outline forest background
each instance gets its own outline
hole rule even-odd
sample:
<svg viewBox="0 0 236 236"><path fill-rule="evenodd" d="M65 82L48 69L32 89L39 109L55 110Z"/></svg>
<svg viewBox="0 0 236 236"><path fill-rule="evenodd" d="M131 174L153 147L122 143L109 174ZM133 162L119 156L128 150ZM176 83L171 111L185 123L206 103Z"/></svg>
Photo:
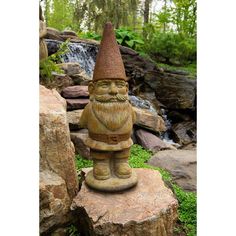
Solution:
<svg viewBox="0 0 236 236"><path fill-rule="evenodd" d="M129 47L139 52L142 56L147 57L158 64L179 67L183 67L193 74L196 74L196 40L197 28L196 24L197 16L197 5L196 0L85 0L41 0L40 4L43 10L44 19L48 27L52 27L61 31L66 30L74 30L80 38L88 38L97 40L101 39L102 30L105 22L111 21L115 28L117 42L122 45Z"/></svg>

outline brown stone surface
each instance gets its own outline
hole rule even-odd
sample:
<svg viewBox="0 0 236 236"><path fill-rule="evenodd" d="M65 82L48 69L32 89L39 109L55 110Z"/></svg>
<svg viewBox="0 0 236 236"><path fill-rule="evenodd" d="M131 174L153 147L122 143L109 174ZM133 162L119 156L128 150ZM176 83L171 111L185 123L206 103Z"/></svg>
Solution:
<svg viewBox="0 0 236 236"><path fill-rule="evenodd" d="M80 110L68 111L67 114L67 119L69 126L70 130L75 131L73 130L78 130L82 128L80 124L80 120L83 110L84 109L78 109Z"/></svg>
<svg viewBox="0 0 236 236"><path fill-rule="evenodd" d="M90 159L90 150L85 144L85 140L87 139L88 135L88 130L86 129L82 129L77 131L72 131L70 134L70 136L75 148L75 153L80 155L85 158Z"/></svg>
<svg viewBox="0 0 236 236"><path fill-rule="evenodd" d="M55 227L55 225L62 225L70 221L71 217L70 208L71 200L68 194L65 181L61 177L55 173L49 170L45 170L40 172L40 233L45 233L51 228Z"/></svg>
<svg viewBox="0 0 236 236"><path fill-rule="evenodd" d="M80 191L73 201L72 208L78 213L80 222L79 223L83 235L90 235L117 236L121 235L138 236L150 235L167 236L173 235L173 227L177 217L177 201L174 197L170 189L165 186L158 171L147 169L135 169L138 176L139 181L137 186L128 190L118 193L102 193L91 190L83 183Z"/></svg>
<svg viewBox="0 0 236 236"><path fill-rule="evenodd" d="M61 32L56 29L51 27L47 27L47 33L46 38L48 39L59 40L63 40L63 39L60 34L60 33Z"/></svg>
<svg viewBox="0 0 236 236"><path fill-rule="evenodd" d="M80 65L79 63L72 62L68 62L66 63L62 63L58 64L59 67L63 70L64 70L65 73L70 76L81 73L82 70L83 72L83 70Z"/></svg>
<svg viewBox="0 0 236 236"><path fill-rule="evenodd" d="M46 232L63 224L70 218L65 215L69 212L69 208L71 200L76 194L78 190L78 183L74 156L75 156L73 143L71 142L69 128L66 115L66 103L65 101L56 90L50 90L40 85L40 174L40 194L42 195L40 205L41 203L40 216L40 229L42 232Z"/></svg>
<svg viewBox="0 0 236 236"><path fill-rule="evenodd" d="M197 163L196 156L196 150L165 150L157 153L148 161L148 164L166 169L168 171L172 174L173 178L174 181L180 186L187 191L196 191L196 167Z"/></svg>
<svg viewBox="0 0 236 236"><path fill-rule="evenodd" d="M156 132L165 131L166 129L164 121L162 118L162 117L147 110L135 107L133 107L134 110L136 114L136 119L135 124L137 125L145 128Z"/></svg>
<svg viewBox="0 0 236 236"><path fill-rule="evenodd" d="M166 73L160 73L158 77L156 78L152 77L152 74L149 79L148 77L150 76L146 76L145 81L149 86L155 90L156 95L157 99L167 107L173 109L193 109L197 106L195 105L196 93L196 81L187 78L182 75L170 75Z"/></svg>
<svg viewBox="0 0 236 236"><path fill-rule="evenodd" d="M182 145L185 145L190 143L194 141L195 143L196 141L196 122L192 121L186 121L179 123L175 124L172 126L172 130L174 135L174 137L173 137L175 141Z"/></svg>
<svg viewBox="0 0 236 236"><path fill-rule="evenodd" d="M61 95L65 98L76 98L85 97L89 97L88 86L82 86L78 85L76 86L70 86L66 88L63 89Z"/></svg>
<svg viewBox="0 0 236 236"><path fill-rule="evenodd" d="M40 80L40 84L46 87L47 88L52 89L56 89L59 93L65 88L69 86L74 85L72 78L67 75L54 75L52 79L50 80Z"/></svg>
<svg viewBox="0 0 236 236"><path fill-rule="evenodd" d="M78 109L82 109L89 103L89 99L83 98L85 99L79 98L70 99L66 98L67 106L67 110L69 111Z"/></svg>
<svg viewBox="0 0 236 236"><path fill-rule="evenodd" d="M138 144L139 144L146 149L150 150L155 153L156 152L160 150L171 149L175 149L176 151L176 148L172 146L169 143L169 145L162 141L160 138L153 134L147 131L142 129L139 129L135 131L135 133L137 140Z"/></svg>

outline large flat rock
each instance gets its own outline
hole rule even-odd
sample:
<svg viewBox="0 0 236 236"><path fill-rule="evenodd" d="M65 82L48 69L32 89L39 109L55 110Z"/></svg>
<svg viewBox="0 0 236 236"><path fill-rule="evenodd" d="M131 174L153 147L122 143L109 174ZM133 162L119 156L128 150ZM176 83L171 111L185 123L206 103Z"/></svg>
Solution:
<svg viewBox="0 0 236 236"><path fill-rule="evenodd" d="M82 235L99 235L108 236L112 235L116 236L120 235L139 236L149 235L168 236L173 235L173 230L174 224L177 218L177 209L178 203L170 189L165 186L160 174L158 171L147 169L133 169L136 171L138 178L138 182L137 186L125 191L122 191L118 193L108 193L98 192L88 188L84 182L83 183L80 191L74 199L71 207L74 209L79 216L79 227L81 230Z"/></svg>
<svg viewBox="0 0 236 236"><path fill-rule="evenodd" d="M196 167L197 163L196 154L196 150L163 150L165 151L160 151L153 156L148 162L148 164L159 167L163 168L170 172L173 177L173 180L186 191L196 191Z"/></svg>

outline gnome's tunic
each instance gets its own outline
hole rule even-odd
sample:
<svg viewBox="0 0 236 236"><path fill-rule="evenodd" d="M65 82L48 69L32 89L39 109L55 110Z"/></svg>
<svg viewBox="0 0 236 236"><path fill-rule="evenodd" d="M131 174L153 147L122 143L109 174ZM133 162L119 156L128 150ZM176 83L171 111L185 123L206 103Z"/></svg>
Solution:
<svg viewBox="0 0 236 236"><path fill-rule="evenodd" d="M105 127L97 118L94 113L92 109L92 105L90 102L85 108L82 114L80 121L80 125L83 127L88 129L90 135L89 136L85 142L85 144L89 147L93 149L104 151L117 151L129 148L133 143L132 139L130 137L132 130L133 124L135 120L135 114L133 110L131 105L129 106L130 112L130 114L127 119L124 123L120 128L114 131L112 131ZM123 139L120 142L119 139ZM98 139L102 140L104 141L98 141L100 140ZM115 141L113 144L112 141ZM107 142L106 140L107 137Z"/></svg>

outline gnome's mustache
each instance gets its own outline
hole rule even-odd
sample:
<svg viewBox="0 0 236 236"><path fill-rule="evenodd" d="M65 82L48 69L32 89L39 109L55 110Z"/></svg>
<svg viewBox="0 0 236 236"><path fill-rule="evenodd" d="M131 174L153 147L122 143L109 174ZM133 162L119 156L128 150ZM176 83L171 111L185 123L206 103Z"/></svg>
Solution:
<svg viewBox="0 0 236 236"><path fill-rule="evenodd" d="M94 95L95 100L101 102L111 102L115 101L124 102L128 100L128 95L124 95L119 94L115 95Z"/></svg>

